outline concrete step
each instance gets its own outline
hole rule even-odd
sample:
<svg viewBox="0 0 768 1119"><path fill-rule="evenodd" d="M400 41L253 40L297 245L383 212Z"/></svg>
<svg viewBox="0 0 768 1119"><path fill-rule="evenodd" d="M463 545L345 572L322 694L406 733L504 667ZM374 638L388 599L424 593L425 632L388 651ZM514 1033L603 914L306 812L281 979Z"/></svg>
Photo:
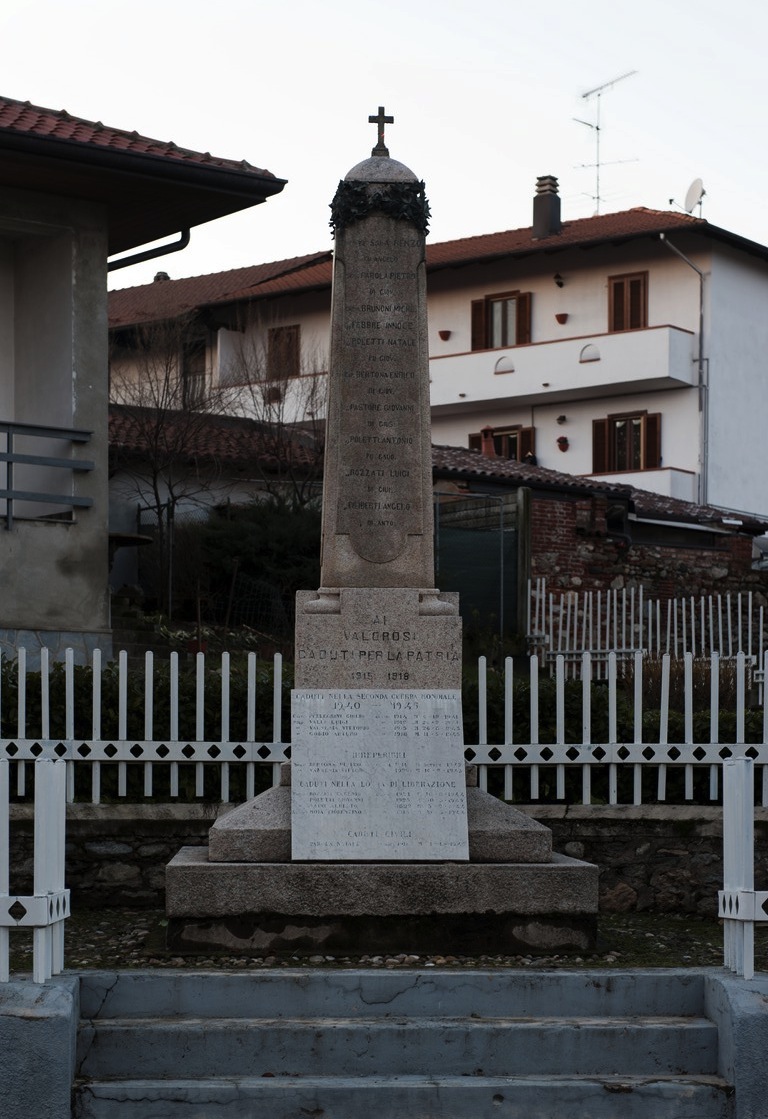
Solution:
<svg viewBox="0 0 768 1119"><path fill-rule="evenodd" d="M705 1013L704 976L694 972L544 972L417 969L388 971L317 968L234 973L169 972L84 973L80 987L81 1018L73 1115L81 1119L284 1119L360 1119L535 1119L733 1119L730 1086L718 1076L718 1029Z"/></svg>
<svg viewBox="0 0 768 1119"><path fill-rule="evenodd" d="M300 1078L128 1080L86 1084L76 1090L75 1119L267 1119L408 1119L580 1119L732 1119L729 1089L719 1078L555 1077L371 1077L363 1078L304 1077Z"/></svg>
<svg viewBox="0 0 768 1119"><path fill-rule="evenodd" d="M593 1075L713 1074L717 1068L717 1029L705 1018L578 1018L516 1019L412 1018L335 1018L186 1019L118 1019L81 1028L79 1041L80 1073L98 1079L131 1077L138 1067L147 1078L159 1078L172 1069L176 1075L239 1077L324 1075L333 1076L404 1075L509 1076L531 1074Z"/></svg>
<svg viewBox="0 0 768 1119"><path fill-rule="evenodd" d="M566 1017L700 1015L704 1013L704 975L698 971L661 969L622 973L612 969L581 971L444 970L415 968L409 969L281 969L240 972L182 971L85 972L80 983L81 1018L205 1016L230 1018L331 1016L343 1008L344 1017L380 1015L400 1016L531 1017L551 1015L554 1008Z"/></svg>

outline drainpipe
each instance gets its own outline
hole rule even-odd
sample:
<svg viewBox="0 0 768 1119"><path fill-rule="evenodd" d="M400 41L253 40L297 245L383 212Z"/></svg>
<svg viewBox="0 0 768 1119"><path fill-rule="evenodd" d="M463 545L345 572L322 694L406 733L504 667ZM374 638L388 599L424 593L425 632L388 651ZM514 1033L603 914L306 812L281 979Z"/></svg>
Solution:
<svg viewBox="0 0 768 1119"><path fill-rule="evenodd" d="M708 413L709 409L708 386L708 377L705 373L707 362L703 355L704 325L704 283L705 273L677 247L670 242L665 233L660 233L659 237L662 243L698 274L699 278L699 341L697 358L701 449L697 500L700 505L706 505L708 500L708 444L709 432Z"/></svg>
<svg viewBox="0 0 768 1119"><path fill-rule="evenodd" d="M107 264L107 272L117 270L128 266L160 257L186 248L190 242L190 228L181 231L177 241L150 249L144 250L127 257L120 258Z"/></svg>

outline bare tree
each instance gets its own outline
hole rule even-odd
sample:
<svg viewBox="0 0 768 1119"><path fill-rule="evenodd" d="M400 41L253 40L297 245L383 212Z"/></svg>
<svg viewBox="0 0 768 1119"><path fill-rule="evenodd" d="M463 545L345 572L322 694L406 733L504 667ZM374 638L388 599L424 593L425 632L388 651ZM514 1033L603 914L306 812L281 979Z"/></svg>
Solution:
<svg viewBox="0 0 768 1119"><path fill-rule="evenodd" d="M225 412L225 395L213 379L208 358L207 332L192 315L113 331L110 350L110 396L113 406L110 458L111 476L119 476L121 492L154 514L160 574L157 598L167 610L169 603L169 531L179 503L209 505L213 494L224 496L228 483L217 454L217 442L212 436L212 420Z"/></svg>
<svg viewBox="0 0 768 1119"><path fill-rule="evenodd" d="M302 351L299 325L272 324L261 315L245 313L243 329L225 331L214 350L211 333L200 314L193 313L112 331L110 361L110 398L112 402L111 471L123 496L133 496L156 520L156 591L160 607L171 613L173 572L173 526L179 504L209 506L228 496L246 478L274 502L289 509L299 509L318 499L320 492L327 378L319 345ZM238 474L232 471L233 456L237 459Z"/></svg>

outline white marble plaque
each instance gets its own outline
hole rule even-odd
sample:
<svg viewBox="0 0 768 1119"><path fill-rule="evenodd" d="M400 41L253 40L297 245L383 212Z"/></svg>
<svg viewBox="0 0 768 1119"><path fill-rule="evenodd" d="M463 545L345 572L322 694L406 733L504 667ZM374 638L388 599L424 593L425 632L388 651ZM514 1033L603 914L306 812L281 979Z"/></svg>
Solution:
<svg viewBox="0 0 768 1119"><path fill-rule="evenodd" d="M292 856L294 860L351 861L468 861L466 793L460 690L447 689L423 691L383 690L295 690L292 695Z"/></svg>

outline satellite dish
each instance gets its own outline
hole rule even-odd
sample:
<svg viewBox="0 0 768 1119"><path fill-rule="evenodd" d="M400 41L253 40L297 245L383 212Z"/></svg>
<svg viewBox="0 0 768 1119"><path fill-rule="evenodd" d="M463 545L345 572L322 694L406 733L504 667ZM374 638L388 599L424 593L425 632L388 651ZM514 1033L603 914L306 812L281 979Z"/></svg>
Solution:
<svg viewBox="0 0 768 1119"><path fill-rule="evenodd" d="M697 178L690 185L686 193L684 204L684 208L686 212L691 213L696 206L700 204L702 199L706 193L701 178Z"/></svg>

